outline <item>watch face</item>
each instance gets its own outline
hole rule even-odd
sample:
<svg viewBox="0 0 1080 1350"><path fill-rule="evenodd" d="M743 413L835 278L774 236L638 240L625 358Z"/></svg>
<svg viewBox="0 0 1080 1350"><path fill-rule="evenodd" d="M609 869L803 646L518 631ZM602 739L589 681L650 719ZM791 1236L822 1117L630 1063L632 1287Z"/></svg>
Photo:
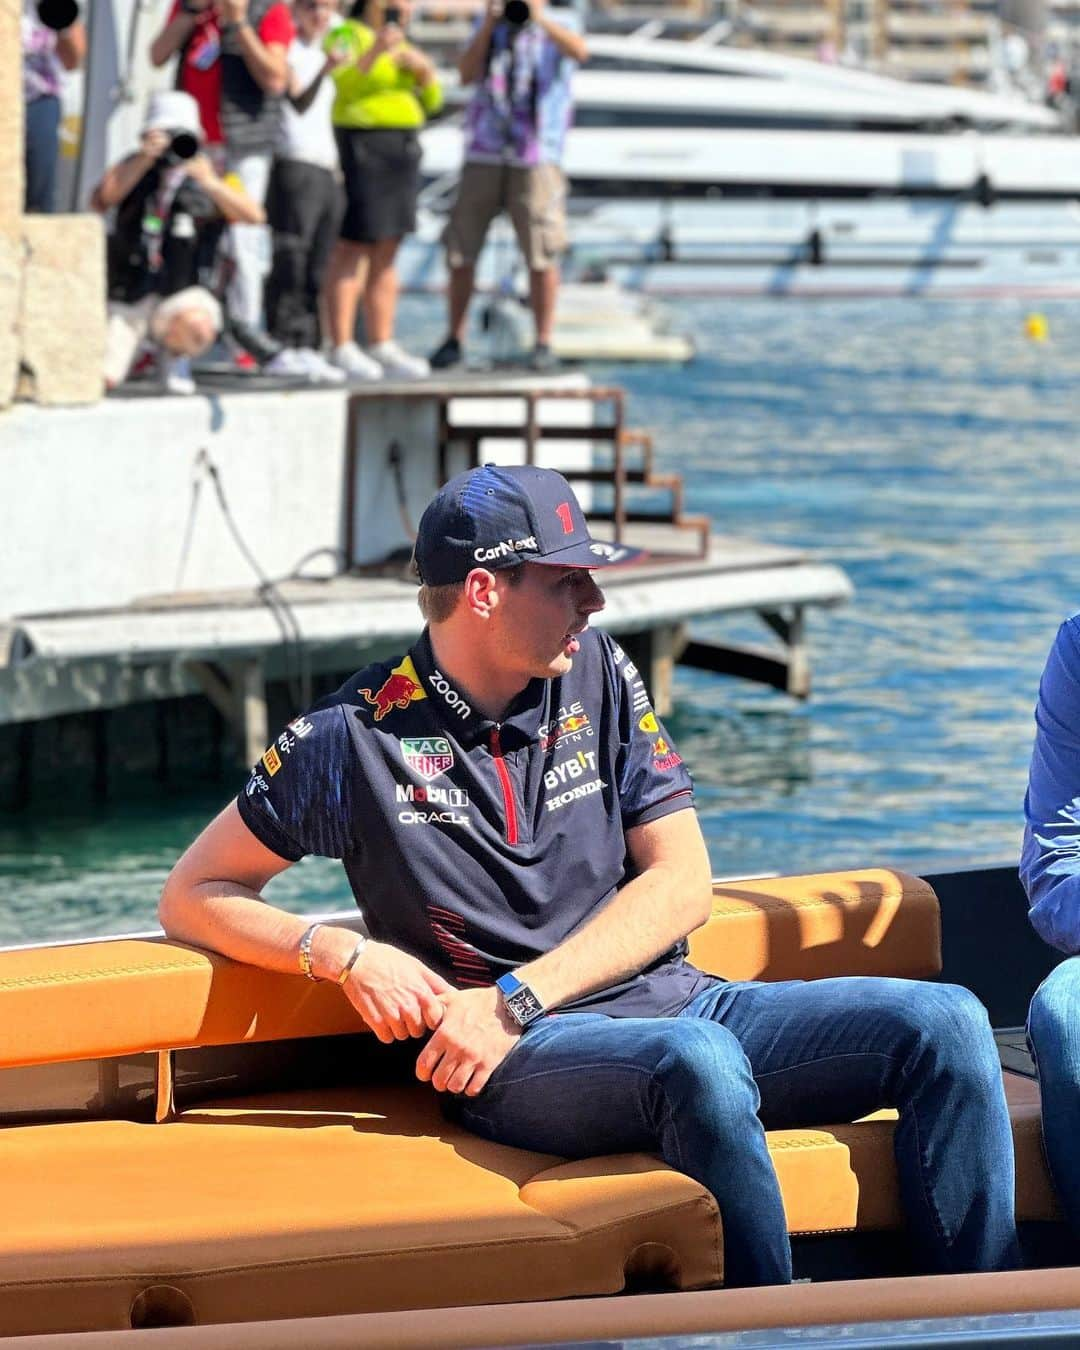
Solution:
<svg viewBox="0 0 1080 1350"><path fill-rule="evenodd" d="M520 984L516 991L506 998L506 1005L511 1014L521 1026L527 1026L530 1022L543 1015L545 1009L531 989L526 984Z"/></svg>

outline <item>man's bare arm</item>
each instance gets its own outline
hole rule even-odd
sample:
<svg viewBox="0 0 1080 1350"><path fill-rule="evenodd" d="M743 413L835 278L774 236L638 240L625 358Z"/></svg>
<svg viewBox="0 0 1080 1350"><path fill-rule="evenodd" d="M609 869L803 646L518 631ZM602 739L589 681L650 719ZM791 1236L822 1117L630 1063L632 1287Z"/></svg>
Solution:
<svg viewBox="0 0 1080 1350"><path fill-rule="evenodd" d="M169 937L269 970L298 974L298 943L311 921L271 906L261 898L262 887L291 864L264 846L245 825L234 802L228 805L180 858L166 882L159 906L159 919ZM437 1026L443 1014L440 996L452 992L452 987L412 956L386 944L369 941L343 988L352 1003L380 1040L405 1039ZM311 945L312 972L320 978L336 981L354 949L358 937L352 930L328 925L318 928Z"/></svg>
<svg viewBox="0 0 1080 1350"><path fill-rule="evenodd" d="M547 1008L555 1008L637 973L704 922L711 912L711 869L696 812L688 808L627 831L627 847L639 875L629 882L601 912L557 947L519 970L519 976L531 986Z"/></svg>
<svg viewBox="0 0 1080 1350"><path fill-rule="evenodd" d="M711 909L711 871L696 812L688 808L627 831L627 847L639 875L629 882L600 913L557 947L517 971L547 1007L556 1008L638 972L707 920ZM417 1076L442 1091L477 1095L522 1032L507 1014L496 988L462 990L448 999L442 1023L418 1058Z"/></svg>

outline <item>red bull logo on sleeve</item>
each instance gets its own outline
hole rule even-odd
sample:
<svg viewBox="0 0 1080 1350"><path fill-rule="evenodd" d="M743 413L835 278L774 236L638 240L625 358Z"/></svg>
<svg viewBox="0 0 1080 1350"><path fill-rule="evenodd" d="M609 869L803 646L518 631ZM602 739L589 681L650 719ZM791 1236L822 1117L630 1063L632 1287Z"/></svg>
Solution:
<svg viewBox="0 0 1080 1350"><path fill-rule="evenodd" d="M410 656L406 656L376 692L363 688L358 690L375 710L373 719L378 723L394 709L405 710L411 702L427 698Z"/></svg>

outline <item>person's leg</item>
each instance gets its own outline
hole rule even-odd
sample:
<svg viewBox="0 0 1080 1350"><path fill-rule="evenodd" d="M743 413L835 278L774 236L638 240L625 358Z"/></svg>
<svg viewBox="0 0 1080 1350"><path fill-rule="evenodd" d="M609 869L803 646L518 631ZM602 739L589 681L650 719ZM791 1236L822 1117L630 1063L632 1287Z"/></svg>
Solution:
<svg viewBox="0 0 1080 1350"><path fill-rule="evenodd" d="M235 266L235 271L228 288L227 301L231 317L251 329L260 330L263 324L263 292L265 279L269 269L270 242L266 225L232 224L227 229ZM227 152L226 159L227 170L237 175L249 197L260 205L266 202L271 162L270 152L235 155Z"/></svg>
<svg viewBox="0 0 1080 1350"><path fill-rule="evenodd" d="M336 348L354 341L356 321L361 296L365 289L368 246L342 237L333 247L327 270L326 283L327 310L331 343Z"/></svg>
<svg viewBox="0 0 1080 1350"><path fill-rule="evenodd" d="M307 257L306 300L308 309L314 317L314 328L311 345L318 350L324 333L329 331L323 303L324 291L328 265L339 232L344 209L343 195L332 173L324 169L320 182L318 211Z"/></svg>
<svg viewBox="0 0 1080 1350"><path fill-rule="evenodd" d="M491 222L502 208L503 172L501 166L467 163L463 168L457 194L443 237L449 275L448 288L448 335L431 359L433 367L455 364L460 358L466 331L467 317L475 283L475 268Z"/></svg>
<svg viewBox="0 0 1080 1350"><path fill-rule="evenodd" d="M536 342L538 346L550 347L560 281L557 263L551 263L547 268L530 270L530 302L534 318Z"/></svg>
<svg viewBox="0 0 1080 1350"><path fill-rule="evenodd" d="M900 1191L910 1230L928 1267L939 1272L985 1271L1014 1268L1020 1264L1014 1214L1014 1170L1011 1131L998 1056L985 1009L969 991L958 986L881 978L847 978L773 984L733 984L712 989L692 1001L681 1017L709 1017L733 1032L746 1054L761 1094L761 1119L767 1129L851 1121L875 1109L890 1105L900 1110L894 1143Z"/></svg>
<svg viewBox="0 0 1080 1350"><path fill-rule="evenodd" d="M365 329L368 347L374 347L390 340L393 336L398 294L398 282L395 260L401 239L380 239L371 246L364 298Z"/></svg>
<svg viewBox="0 0 1080 1350"><path fill-rule="evenodd" d="M273 234L273 261L266 287L265 298L268 331L279 342L288 347L311 346L317 329L317 313L308 292L308 254L319 219L320 203L315 192L314 176L320 171L298 161L278 160L273 166L267 200L268 221Z"/></svg>
<svg viewBox="0 0 1080 1350"><path fill-rule="evenodd" d="M1028 1020L1028 1038L1037 1066L1041 1096L1043 1140L1048 1165L1067 1220L1076 1234L1080 1236L1080 1050L1080 957L1074 957L1058 965L1037 990L1031 1003Z"/></svg>
<svg viewBox="0 0 1080 1350"><path fill-rule="evenodd" d="M530 305L533 313L537 348L550 348L560 281L559 260L567 245L565 204L566 196L566 180L558 166L550 164L511 170L508 194L509 209L519 245L530 271Z"/></svg>
<svg viewBox="0 0 1080 1350"><path fill-rule="evenodd" d="M570 1158L631 1151L655 1151L673 1167L700 1182L717 1199L724 1235L724 1283L729 1286L786 1283L791 1278L790 1249L781 1195L757 1112L758 1095L746 1058L734 1037L718 1024L696 1019L627 1019L581 1014L548 1017L529 1029L477 1098L457 1098L451 1109L469 1129L500 1142Z"/></svg>
<svg viewBox="0 0 1080 1350"><path fill-rule="evenodd" d="M25 210L29 213L52 213L55 209L55 182L59 142L60 100L52 96L43 96L25 104Z"/></svg>

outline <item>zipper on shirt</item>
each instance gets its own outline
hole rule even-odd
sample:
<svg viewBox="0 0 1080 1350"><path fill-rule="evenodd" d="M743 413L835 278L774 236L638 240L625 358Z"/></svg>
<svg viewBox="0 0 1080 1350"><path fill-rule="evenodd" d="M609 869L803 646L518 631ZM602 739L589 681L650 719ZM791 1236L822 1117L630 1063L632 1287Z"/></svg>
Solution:
<svg viewBox="0 0 1080 1350"><path fill-rule="evenodd" d="M506 819L506 838L509 845L518 844L518 823L516 806L511 779L503 755L498 727L491 730L490 748L496 770L502 789Z"/></svg>

